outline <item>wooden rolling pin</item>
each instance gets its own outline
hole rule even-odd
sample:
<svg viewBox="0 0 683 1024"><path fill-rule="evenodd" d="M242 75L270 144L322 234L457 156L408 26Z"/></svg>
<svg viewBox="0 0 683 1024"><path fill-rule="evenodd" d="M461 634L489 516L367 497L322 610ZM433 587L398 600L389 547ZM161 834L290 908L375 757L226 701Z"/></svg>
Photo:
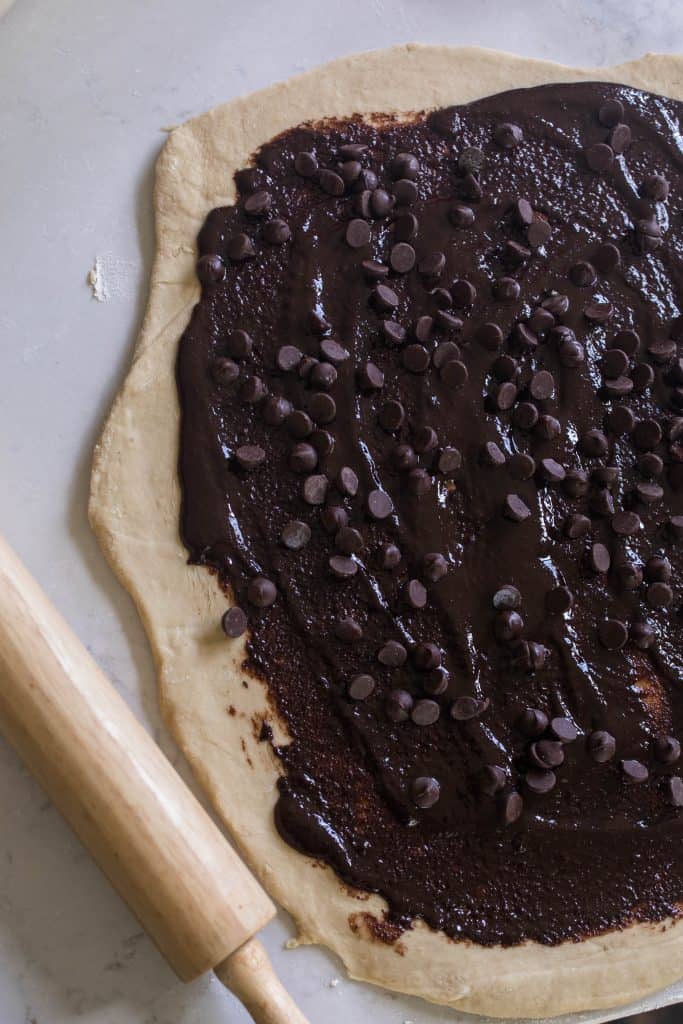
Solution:
<svg viewBox="0 0 683 1024"><path fill-rule="evenodd" d="M262 946L253 936L276 914L274 905L6 542L0 536L0 729L18 752L181 979L188 982L210 969L243 1003L257 1024L307 1024L304 1018L278 980Z"/></svg>

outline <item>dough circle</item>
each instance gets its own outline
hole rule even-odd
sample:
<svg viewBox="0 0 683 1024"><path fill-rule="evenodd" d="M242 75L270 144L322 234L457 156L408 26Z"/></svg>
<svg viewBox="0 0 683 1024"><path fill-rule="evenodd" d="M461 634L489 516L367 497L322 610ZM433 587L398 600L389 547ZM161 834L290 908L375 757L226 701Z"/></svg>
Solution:
<svg viewBox="0 0 683 1024"><path fill-rule="evenodd" d="M178 411L174 371L177 343L200 292L194 272L196 236L210 208L234 202L233 174L263 142L300 122L359 113L412 111L461 103L511 88L580 80L616 81L683 100L683 57L653 55L612 68L579 69L478 49L409 45L345 58L210 111L171 131L158 161L155 192L157 246L149 303L129 374L117 398L95 452L90 505L90 519L109 562L137 604L156 659L164 718L248 864L269 891L294 917L301 943L321 943L338 953L351 976L463 1010L500 1017L540 1017L627 1004L683 975L683 920L652 926L642 924L579 942L550 947L531 942L507 949L455 942L419 923L393 944L374 939L367 914L381 919L386 904L379 897L349 892L330 869L298 853L281 840L273 824L278 764L269 744L257 740L261 721L268 719L278 741L286 741L261 683L243 672L244 641L227 642L218 625L227 601L211 573L190 565L178 534L180 492L177 471Z"/></svg>

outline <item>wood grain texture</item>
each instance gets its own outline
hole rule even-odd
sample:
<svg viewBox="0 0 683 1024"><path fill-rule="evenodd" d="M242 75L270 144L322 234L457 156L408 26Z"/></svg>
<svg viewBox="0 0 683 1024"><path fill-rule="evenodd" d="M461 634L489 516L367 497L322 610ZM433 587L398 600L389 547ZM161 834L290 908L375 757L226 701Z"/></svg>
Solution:
<svg viewBox="0 0 683 1024"><path fill-rule="evenodd" d="M240 1000L249 1012L256 1024L307 1024L307 1021L280 982L273 969L265 949L257 939L250 939L245 945L230 956L227 960L215 967L214 972L221 982L229 988Z"/></svg>
<svg viewBox="0 0 683 1024"><path fill-rule="evenodd" d="M4 540L0 536L0 727L182 980L190 980L213 967L239 948L274 916L275 907L210 818Z"/></svg>

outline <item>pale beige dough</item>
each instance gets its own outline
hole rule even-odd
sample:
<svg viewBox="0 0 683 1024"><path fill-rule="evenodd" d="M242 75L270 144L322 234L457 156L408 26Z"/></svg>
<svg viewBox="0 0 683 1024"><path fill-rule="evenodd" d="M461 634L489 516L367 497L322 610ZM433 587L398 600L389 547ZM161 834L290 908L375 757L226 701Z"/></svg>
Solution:
<svg viewBox="0 0 683 1024"><path fill-rule="evenodd" d="M628 1003L683 976L683 922L655 927L640 925L583 942L551 947L530 943L504 950L454 942L418 923L394 945L373 941L361 915L381 916L386 904L378 897L356 897L341 885L331 870L295 852L278 837L273 821L278 766L269 744L257 742L258 727L264 716L281 732L268 705L263 684L243 673L244 642L227 642L217 625L227 603L212 574L188 564L178 531L180 491L177 474L178 410L174 373L177 343L200 292L194 273L196 236L209 209L234 202L233 174L264 141L302 121L357 113L414 111L468 101L509 88L585 79L618 81L683 100L683 57L651 56L618 67L583 70L482 50L408 45L339 60L301 76L214 109L172 131L158 160L155 194L157 246L148 308L128 377L115 402L95 455L89 516L109 561L137 604L155 654L165 720L249 865L272 895L294 916L301 943L322 943L340 955L351 976L465 1010L502 1017L538 1017Z"/></svg>

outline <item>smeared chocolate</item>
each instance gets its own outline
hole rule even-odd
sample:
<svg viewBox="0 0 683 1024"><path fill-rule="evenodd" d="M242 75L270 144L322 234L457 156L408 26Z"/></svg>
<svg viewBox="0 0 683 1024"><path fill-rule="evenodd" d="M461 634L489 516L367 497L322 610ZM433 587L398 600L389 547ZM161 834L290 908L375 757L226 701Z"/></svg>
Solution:
<svg viewBox="0 0 683 1024"><path fill-rule="evenodd" d="M682 787L675 762L683 727L683 289L681 104L627 88L586 83L511 92L402 123L337 122L294 129L261 148L253 167L237 173L238 204L211 211L199 237L201 296L180 344L182 534L193 562L213 567L249 616L251 665L263 678L294 739L285 749L276 821L288 843L331 864L348 884L386 896L395 923L419 917L448 934L482 943L555 942L677 912L683 896Z"/></svg>

